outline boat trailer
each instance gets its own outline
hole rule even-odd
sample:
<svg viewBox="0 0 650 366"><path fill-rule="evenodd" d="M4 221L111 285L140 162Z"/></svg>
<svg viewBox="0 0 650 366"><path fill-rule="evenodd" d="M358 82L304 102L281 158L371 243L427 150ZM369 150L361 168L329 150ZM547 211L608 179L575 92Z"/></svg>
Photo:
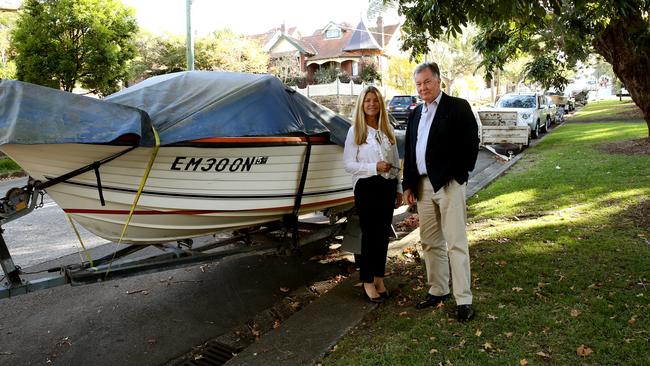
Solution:
<svg viewBox="0 0 650 366"><path fill-rule="evenodd" d="M24 216L43 205L44 192L39 183L30 180L25 187L9 189L5 197L0 198L0 265L5 274L0 279L0 299L68 284L74 286L99 282L142 274L151 273L180 268L230 257L242 257L269 253L290 252L301 246L336 235L342 230L343 224L337 223L341 213L334 213L329 222L324 224L300 222L296 226L288 228L279 221L251 228L238 229L229 238L219 239L209 237L198 246L194 246L194 240L186 239L175 242L147 245L121 245L115 244L116 251L100 258L75 264L61 265L37 273L46 272L50 276L27 280L22 277L33 274L24 271L14 263L2 234L2 225ZM157 255L143 256L141 250L153 247L163 252ZM256 244L263 234L265 239L260 244ZM269 234L277 233L276 238L269 238Z"/></svg>

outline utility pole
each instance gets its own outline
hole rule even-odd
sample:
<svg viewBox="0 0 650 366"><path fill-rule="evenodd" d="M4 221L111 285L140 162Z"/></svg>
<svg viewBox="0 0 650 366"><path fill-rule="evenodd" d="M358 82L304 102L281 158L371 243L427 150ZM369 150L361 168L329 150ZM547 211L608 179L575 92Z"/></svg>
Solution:
<svg viewBox="0 0 650 366"><path fill-rule="evenodd" d="M190 71L194 70L194 45L192 28L191 23L191 14L192 0L186 0L186 27L187 25L186 32L186 56L187 70Z"/></svg>

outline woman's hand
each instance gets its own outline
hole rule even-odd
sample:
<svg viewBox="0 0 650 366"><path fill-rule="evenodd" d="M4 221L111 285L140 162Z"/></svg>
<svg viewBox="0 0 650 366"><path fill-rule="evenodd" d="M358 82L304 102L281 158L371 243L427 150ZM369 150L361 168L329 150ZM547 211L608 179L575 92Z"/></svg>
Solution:
<svg viewBox="0 0 650 366"><path fill-rule="evenodd" d="M377 172L384 173L389 172L391 168L391 164L389 162L383 161L379 161L376 166L377 170Z"/></svg>
<svg viewBox="0 0 650 366"><path fill-rule="evenodd" d="M395 204L395 208L399 208L403 203L403 194L401 192L397 192L396 197Z"/></svg>

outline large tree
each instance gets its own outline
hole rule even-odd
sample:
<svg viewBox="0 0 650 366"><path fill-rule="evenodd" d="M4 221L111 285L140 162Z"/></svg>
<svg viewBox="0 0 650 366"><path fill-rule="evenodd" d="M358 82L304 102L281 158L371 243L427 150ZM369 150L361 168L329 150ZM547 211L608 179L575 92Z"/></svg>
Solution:
<svg viewBox="0 0 650 366"><path fill-rule="evenodd" d="M462 34L454 36L446 37L433 43L431 47L431 53L441 68L442 75L441 76L446 88L446 93L451 94L452 86L456 79L473 74L477 69L481 61L480 57L473 47L472 43L477 35L477 31L474 26L464 27Z"/></svg>
<svg viewBox="0 0 650 366"><path fill-rule="evenodd" d="M195 46L195 52L196 68L202 70L215 70L256 73L264 73L268 72L268 68L269 58L260 45L245 36L236 33L228 29L223 29L214 32L203 38L198 39Z"/></svg>
<svg viewBox="0 0 650 366"><path fill-rule="evenodd" d="M428 53L430 41L446 36L460 34L463 26L473 23L479 26L481 30L475 46L484 58L482 64L490 76L510 60L524 53L531 56L532 60L527 66L529 78L536 80L547 86L562 88L567 81L566 72L574 67L578 60L584 60L593 52L602 56L612 67L615 74L625 85L634 101L642 111L647 125L650 143L650 0L546 0L524 1L500 0L395 0L399 11L405 18L403 29L404 49L418 55Z"/></svg>
<svg viewBox="0 0 650 366"><path fill-rule="evenodd" d="M15 56L17 79L70 91L77 85L103 95L109 94L119 89L119 83L127 77L128 63L135 55L133 37L138 29L133 9L116 0L26 0L12 34L12 44L16 52Z"/></svg>
<svg viewBox="0 0 650 366"><path fill-rule="evenodd" d="M223 29L214 32L204 37L196 38L195 43L195 70L214 70L240 72L263 73L268 72L269 57L258 44L242 35L233 32L227 29ZM131 73L131 81L138 81L154 75L183 71L187 69L186 60L185 37L167 34L160 36L145 32L140 32L137 36L135 42L137 49L137 56L132 64Z"/></svg>

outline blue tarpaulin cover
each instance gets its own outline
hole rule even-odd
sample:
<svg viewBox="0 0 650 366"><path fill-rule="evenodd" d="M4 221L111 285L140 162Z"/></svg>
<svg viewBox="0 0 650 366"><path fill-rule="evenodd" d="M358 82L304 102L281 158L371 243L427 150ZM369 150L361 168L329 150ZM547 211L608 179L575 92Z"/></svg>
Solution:
<svg viewBox="0 0 650 366"><path fill-rule="evenodd" d="M50 144L73 143L106 143L126 134L134 134L151 141L152 136L149 118L145 112L131 107L106 102L96 99L50 88L13 80L0 80L0 144Z"/></svg>
<svg viewBox="0 0 650 366"><path fill-rule="evenodd" d="M328 134L332 142L343 146L350 121L287 87L275 76L223 72L189 71L153 77L100 100L15 81L3 80L0 84L0 144L13 143L68 143L72 142L91 143L109 142L127 132L141 136L140 145L151 147L153 140L148 123L152 123L161 138L161 145L212 137L225 137Z"/></svg>

